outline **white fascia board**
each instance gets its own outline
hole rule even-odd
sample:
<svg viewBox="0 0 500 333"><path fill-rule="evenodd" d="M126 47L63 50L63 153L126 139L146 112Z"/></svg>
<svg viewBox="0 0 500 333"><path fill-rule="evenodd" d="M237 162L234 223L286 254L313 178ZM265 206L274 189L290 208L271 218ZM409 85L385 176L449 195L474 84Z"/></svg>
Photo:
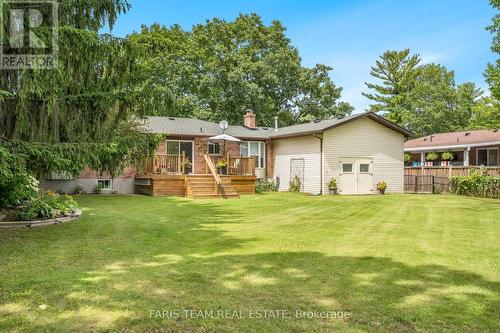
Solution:
<svg viewBox="0 0 500 333"><path fill-rule="evenodd" d="M408 148L404 148L405 153L406 152L416 152L425 151L444 150L446 149L451 150L464 149L474 147L478 147L496 145L500 145L500 141L494 141L492 142L487 142L471 144L452 145L444 146L424 147Z"/></svg>

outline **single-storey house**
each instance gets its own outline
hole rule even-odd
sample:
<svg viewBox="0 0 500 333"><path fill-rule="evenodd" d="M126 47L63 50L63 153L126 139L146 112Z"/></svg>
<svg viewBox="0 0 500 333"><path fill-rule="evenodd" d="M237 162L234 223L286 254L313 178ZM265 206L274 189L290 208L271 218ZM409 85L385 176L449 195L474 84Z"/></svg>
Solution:
<svg viewBox="0 0 500 333"><path fill-rule="evenodd" d="M87 172L82 176L91 175L91 179L57 180L46 180L43 186L57 190L80 184L95 187L98 183L102 189L127 189L118 192L133 192L153 195L172 194L196 197L203 187L212 189L214 181L225 188L221 191L229 196L253 192L255 180L274 178L280 191L288 191L291 179L300 179L301 191L313 194L328 193L327 183L333 178L337 181L340 194L363 194L376 193L376 185L380 180L388 183L387 192L402 192L404 170L403 145L410 132L371 112L352 115L344 118L310 122L286 127L256 127L255 113L247 112L243 118L243 126L231 125L223 131L217 123L197 119L153 116L145 119L145 128L152 133L164 133L168 135L166 141L158 148L155 159L140 171L127 170L125 177L109 179ZM220 160L225 160L226 172L221 176L215 175L213 170ZM241 141L221 141L208 138L224 133ZM94 188L86 188L87 192L92 192Z"/></svg>
<svg viewBox="0 0 500 333"><path fill-rule="evenodd" d="M478 130L470 130L435 134L406 141L404 145L404 151L411 155L411 159L407 163L408 166L418 167L423 166L482 166L489 167L500 166L500 156L499 152L500 144L500 131L484 129ZM453 156L453 160L443 160L442 155L443 152L450 152ZM427 154L433 152L439 157L436 160L428 161Z"/></svg>

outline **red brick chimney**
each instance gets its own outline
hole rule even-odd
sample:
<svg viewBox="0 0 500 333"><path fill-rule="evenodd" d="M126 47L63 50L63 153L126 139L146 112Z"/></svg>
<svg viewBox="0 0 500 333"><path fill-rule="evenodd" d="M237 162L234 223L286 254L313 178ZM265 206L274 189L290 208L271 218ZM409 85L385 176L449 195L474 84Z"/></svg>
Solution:
<svg viewBox="0 0 500 333"><path fill-rule="evenodd" d="M255 128L256 126L256 118L255 114L251 111L247 111L244 115L244 126L248 128Z"/></svg>

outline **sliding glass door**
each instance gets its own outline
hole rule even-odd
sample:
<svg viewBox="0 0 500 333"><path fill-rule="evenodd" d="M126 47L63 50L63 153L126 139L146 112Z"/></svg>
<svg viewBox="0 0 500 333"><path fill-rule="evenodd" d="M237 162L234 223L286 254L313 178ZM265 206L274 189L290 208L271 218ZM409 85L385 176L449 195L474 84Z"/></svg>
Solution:
<svg viewBox="0 0 500 333"><path fill-rule="evenodd" d="M194 163L194 156L193 141L183 140L167 140L166 145L167 154L181 155L183 151L186 157L186 160L189 160L190 165L185 167L185 173L193 173Z"/></svg>
<svg viewBox="0 0 500 333"><path fill-rule="evenodd" d="M497 166L498 164L498 148L487 148L483 149L478 149L477 152L477 165L490 166Z"/></svg>

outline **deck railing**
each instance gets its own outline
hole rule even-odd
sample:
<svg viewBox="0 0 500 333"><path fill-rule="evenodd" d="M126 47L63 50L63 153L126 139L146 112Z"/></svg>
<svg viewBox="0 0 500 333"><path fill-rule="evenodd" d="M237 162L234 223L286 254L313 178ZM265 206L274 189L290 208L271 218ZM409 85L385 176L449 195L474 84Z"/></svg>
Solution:
<svg viewBox="0 0 500 333"><path fill-rule="evenodd" d="M186 159L184 151L182 154L157 154L151 159L147 161L142 169L142 173L147 174L185 174L185 164Z"/></svg>
<svg viewBox="0 0 500 333"><path fill-rule="evenodd" d="M186 163L188 160L184 152L181 154L157 154L151 159L145 162L138 170L138 174L186 174ZM221 158L226 160L226 169L225 173L229 175L255 175L256 159L254 156L248 157L228 156ZM207 174L213 173L209 166L213 166L214 172L218 172L214 162L210 156L206 155L204 158Z"/></svg>
<svg viewBox="0 0 500 333"><path fill-rule="evenodd" d="M221 184L222 182L220 177L218 173L214 163L210 156L208 154L204 154L204 159L207 167L210 171L214 179L217 184Z"/></svg>
<svg viewBox="0 0 500 333"><path fill-rule="evenodd" d="M227 173L230 175L255 175L255 170L256 162L254 156L250 157L227 156Z"/></svg>

